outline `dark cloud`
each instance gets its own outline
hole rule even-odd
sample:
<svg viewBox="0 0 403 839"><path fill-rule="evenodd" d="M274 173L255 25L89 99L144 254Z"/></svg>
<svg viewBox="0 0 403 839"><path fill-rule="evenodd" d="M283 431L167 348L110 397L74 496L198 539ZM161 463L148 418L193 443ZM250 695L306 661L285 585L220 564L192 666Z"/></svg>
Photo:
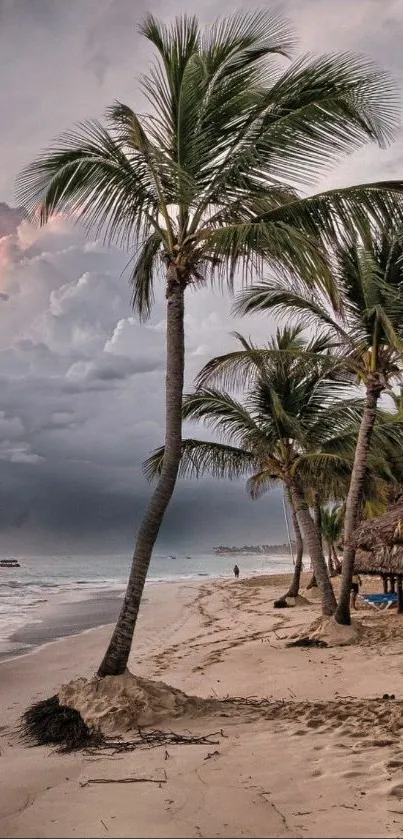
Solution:
<svg viewBox="0 0 403 839"><path fill-rule="evenodd" d="M105 473L94 470L86 475L68 472L58 476L43 464L38 467L22 462L11 467L6 465L0 491L0 527L6 544L23 546L30 545L31 550L37 550L40 545L48 545L55 553L60 539L61 551L83 548L103 552L109 549L130 550L138 526L145 508L148 487L135 487L131 492L110 488L105 483ZM245 544L283 540L285 536L282 514L282 501L279 491L274 491L270 496L254 503L246 501L244 487L225 483L218 485L206 479L195 483L179 482L160 534L159 545L164 550L194 550L196 546L201 550L208 550L215 544L241 542ZM248 502L248 511L241 526L234 522L234 512L239 518L239 510Z"/></svg>
<svg viewBox="0 0 403 839"><path fill-rule="evenodd" d="M151 322L140 326L130 311L130 288L123 272L128 256L104 247L59 217L38 232L23 217L23 210L12 207L15 175L53 137L80 120L99 116L116 97L136 107L142 107L137 78L149 68L150 48L137 34L137 23L149 9L168 21L183 8L176 0L68 0L0 0L0 71L7 82L0 90L2 121L2 165L0 169L0 304L0 388L0 522L3 549L71 550L128 548L151 491L142 474L141 463L151 449L163 442L164 417L165 309L164 293L159 289ZM242 483L231 485L206 480L180 483L163 527L159 544L208 547L218 542L253 542L285 539L280 494L275 491L254 504L247 499ZM401 0L282 0L281 9L293 19L300 37L299 52L341 50L365 52L403 81L401 50L403 11ZM204 289L188 296L186 319L187 359L186 388L208 357L235 346L229 332L235 328L264 342L273 329L272 321L265 316L231 321L229 297ZM403 149L400 139L387 153L371 147L349 158L323 182L323 186L401 176ZM214 2L189 0L186 7L208 25L217 15ZM219 13L233 10L232 2L224 0Z"/></svg>
<svg viewBox="0 0 403 839"><path fill-rule="evenodd" d="M151 491L142 474L141 463L150 451L164 441L165 308L163 289L159 289L152 319L141 327L129 310L130 290L122 271L126 257L84 238L80 230L72 228L60 217L43 230L36 230L23 220L6 238L7 248L3 250L1 281L9 300L0 311L0 450L1 474L0 522L4 546L25 545L29 537L53 551L52 538L67 540L71 550L98 543L126 547L130 542ZM265 535L270 518L262 505L248 505L243 485L228 488L211 482L180 486L161 535L162 543L190 545L194 537L202 547L234 537L234 509L250 507L242 520L235 516L241 540L251 541L251 528ZM221 294L212 299L208 289L189 295L186 319L187 355L187 388L210 353L221 351L229 323L230 300ZM267 337L267 319L263 320L256 334Z"/></svg>

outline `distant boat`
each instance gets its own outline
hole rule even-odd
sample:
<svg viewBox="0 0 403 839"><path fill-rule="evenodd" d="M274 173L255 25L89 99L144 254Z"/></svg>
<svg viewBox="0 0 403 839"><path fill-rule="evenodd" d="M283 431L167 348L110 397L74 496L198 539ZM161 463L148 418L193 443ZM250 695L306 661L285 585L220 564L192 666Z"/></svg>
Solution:
<svg viewBox="0 0 403 839"><path fill-rule="evenodd" d="M8 568L21 567L19 562L15 559L3 559L1 560L0 561L0 567Z"/></svg>
<svg viewBox="0 0 403 839"><path fill-rule="evenodd" d="M186 559L189 560L193 557L190 556L186 556Z"/></svg>
<svg viewBox="0 0 403 839"><path fill-rule="evenodd" d="M169 559L174 560L176 560L177 557L175 556L169 556Z"/></svg>

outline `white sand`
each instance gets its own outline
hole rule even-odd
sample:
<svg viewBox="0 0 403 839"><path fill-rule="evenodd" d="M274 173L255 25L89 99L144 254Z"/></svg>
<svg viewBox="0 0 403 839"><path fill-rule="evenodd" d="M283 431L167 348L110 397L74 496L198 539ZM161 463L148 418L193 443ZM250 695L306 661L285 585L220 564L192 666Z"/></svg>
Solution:
<svg viewBox="0 0 403 839"><path fill-rule="evenodd" d="M265 579L268 584L224 582L154 587L140 618L130 665L131 671L141 677L164 682L189 694L207 698L251 696L285 700L259 712L228 706L223 717L211 709L194 716L185 706L183 715L170 714L165 705L159 726L182 733L190 730L199 735L223 729L225 736L212 746L169 746L167 756L164 748L95 759L81 754L60 756L45 748L28 749L19 744L13 731L18 715L31 701L55 694L64 682L94 674L110 634L110 628L98 629L42 647L33 654L0 664L1 749L0 762L0 837L303 837L399 837L403 830L403 763L401 738L403 683L403 618L390 612L382 615L366 610L358 616L365 625L359 645L321 649L285 649L285 641L302 633L318 615L318 603L275 611L271 602L285 591L284 581ZM167 783L111 784L87 784L88 780L99 778L117 779L127 777L159 778ZM383 693L395 693L397 702L380 701Z"/></svg>

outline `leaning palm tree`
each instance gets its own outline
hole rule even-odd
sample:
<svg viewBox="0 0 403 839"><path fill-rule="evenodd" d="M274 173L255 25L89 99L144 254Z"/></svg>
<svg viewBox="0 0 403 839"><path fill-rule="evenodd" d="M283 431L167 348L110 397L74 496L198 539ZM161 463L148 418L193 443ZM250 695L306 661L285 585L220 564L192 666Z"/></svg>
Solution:
<svg viewBox="0 0 403 839"><path fill-rule="evenodd" d="M119 674L125 670L152 551L176 482L181 453L181 407L184 372L184 292L213 278L231 285L238 269L246 279L266 266L275 274L299 276L327 288L338 302L324 249L342 233L361 228L369 215L374 224L389 223L400 206L402 182L375 183L334 190L302 198L295 187L310 186L333 161L372 140L383 148L393 138L398 124L396 87L387 76L364 59L346 54L296 61L281 73L275 63L276 56L287 56L294 42L289 25L282 18L263 12L233 14L201 32L197 18L183 16L167 27L148 14L139 30L156 49L157 61L140 83L149 105L149 113L139 114L118 101L107 112L106 126L92 120L65 134L23 171L19 179L19 199L43 225L53 213L64 212L121 246L135 247L132 263L133 303L141 318L148 315L152 306L155 281L162 267L167 301L166 349L167 353L165 458L163 468L138 532L128 587L116 626L98 675Z"/></svg>
<svg viewBox="0 0 403 839"><path fill-rule="evenodd" d="M364 481L379 398L393 383L402 379L403 325L403 251L402 240L392 233L369 236L368 231L360 242L337 248L337 271L340 294L340 308L338 314L331 313L325 301L309 290L292 290L281 280L264 283L241 294L237 309L243 313L268 310L297 318L298 322L330 330L345 355L344 366L365 389L365 407L360 427L345 509L343 543L344 541L342 584L338 607L335 616L337 623L348 625L351 621L349 603L355 553L351 545L353 534L358 524L362 508Z"/></svg>

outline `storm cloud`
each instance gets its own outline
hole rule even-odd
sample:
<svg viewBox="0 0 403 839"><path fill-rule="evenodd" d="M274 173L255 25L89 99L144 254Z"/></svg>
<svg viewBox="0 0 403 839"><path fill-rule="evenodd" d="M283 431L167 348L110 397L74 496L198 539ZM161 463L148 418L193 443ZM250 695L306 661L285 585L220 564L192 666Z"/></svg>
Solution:
<svg viewBox="0 0 403 839"><path fill-rule="evenodd" d="M0 519L3 550L45 550L50 552L129 549L150 492L140 466L149 451L163 442L164 409L165 319L163 290L159 288L151 321L140 325L131 313L126 267L128 256L95 240L59 216L41 230L35 229L14 206L14 182L19 169L63 130L88 117L101 117L105 107L117 98L141 108L137 79L150 61L149 47L136 33L137 24L147 8L167 20L183 8L173 0L134 3L130 0L69 0L68 4L45 0L0 0L0 65L7 82L0 89L2 156L0 179ZM161 544L172 550L228 542L256 542L285 539L280 492L274 491L258 502L248 501L243 483L225 485L207 479L179 484L161 533ZM349 49L364 52L388 69L403 84L401 49L403 30L403 7L395 0L283 0L281 10L292 17L300 36L299 53ZM273 321L265 316L236 321L230 317L231 301L218 291L206 289L188 294L186 321L187 366L186 385L189 389L196 373L210 356L235 346L229 332L236 329L263 341L273 332ZM340 165L321 186L401 176L403 153L401 136L388 152L369 147ZM208 24L216 17L216 4L191 0L185 5ZM220 12L234 9L225 1Z"/></svg>

